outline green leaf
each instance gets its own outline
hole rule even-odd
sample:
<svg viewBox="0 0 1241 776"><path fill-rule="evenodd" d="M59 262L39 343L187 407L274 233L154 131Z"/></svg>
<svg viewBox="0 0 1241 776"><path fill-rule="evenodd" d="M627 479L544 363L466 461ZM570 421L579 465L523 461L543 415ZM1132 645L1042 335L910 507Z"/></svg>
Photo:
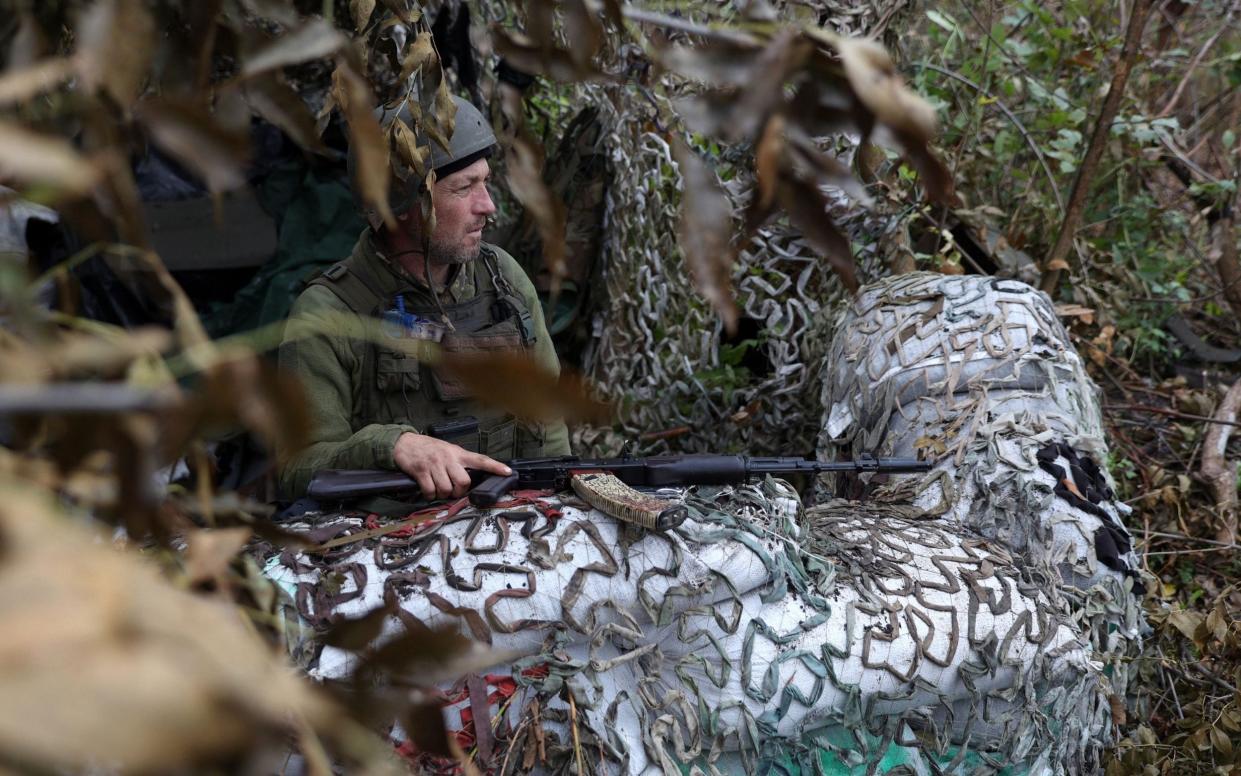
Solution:
<svg viewBox="0 0 1241 776"><path fill-rule="evenodd" d="M949 32L955 33L959 29L957 23L948 15L932 9L926 11L926 15L933 23Z"/></svg>

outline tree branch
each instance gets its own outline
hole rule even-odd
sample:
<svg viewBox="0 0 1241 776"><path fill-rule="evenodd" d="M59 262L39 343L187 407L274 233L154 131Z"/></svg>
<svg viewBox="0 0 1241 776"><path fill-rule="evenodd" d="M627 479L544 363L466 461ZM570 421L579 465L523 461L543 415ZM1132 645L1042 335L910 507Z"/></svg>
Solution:
<svg viewBox="0 0 1241 776"><path fill-rule="evenodd" d="M1119 110L1129 75L1139 53L1142 34L1154 0L1134 0L1124 43L1115 66L1111 83L1071 190L1069 200L1057 239L1044 263L1040 289L1050 294L1056 289L1062 269L1068 268L1066 258L1085 208L1087 194L1106 145L1112 124Z"/></svg>
<svg viewBox="0 0 1241 776"><path fill-rule="evenodd" d="M1228 391L1214 414L1215 422L1208 430L1203 440L1201 474L1211 487L1222 518L1223 524L1216 536L1217 542L1232 543L1236 541L1238 525L1237 467L1227 461L1226 448L1241 405L1241 380L1237 380Z"/></svg>

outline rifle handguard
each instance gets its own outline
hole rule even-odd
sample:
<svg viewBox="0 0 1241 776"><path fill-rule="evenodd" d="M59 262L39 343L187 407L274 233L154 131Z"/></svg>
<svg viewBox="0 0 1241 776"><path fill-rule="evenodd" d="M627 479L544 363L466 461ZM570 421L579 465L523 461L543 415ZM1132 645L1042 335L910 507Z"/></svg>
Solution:
<svg viewBox="0 0 1241 776"><path fill-rule="evenodd" d="M688 509L682 504L671 504L667 501L638 492L610 473L579 473L572 476L571 485L575 493L594 508L615 518L652 530L666 530L680 525L688 515Z"/></svg>

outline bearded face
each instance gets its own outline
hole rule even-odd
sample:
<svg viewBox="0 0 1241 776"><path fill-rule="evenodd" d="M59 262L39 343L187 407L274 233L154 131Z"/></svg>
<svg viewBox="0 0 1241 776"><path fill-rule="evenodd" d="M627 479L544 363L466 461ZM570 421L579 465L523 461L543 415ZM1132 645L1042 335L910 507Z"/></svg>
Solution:
<svg viewBox="0 0 1241 776"><path fill-rule="evenodd" d="M488 219L496 210L487 187L490 171L488 161L484 158L437 181L434 187L435 227L430 240L430 261L434 264L442 265L467 263L477 258L481 249L482 233Z"/></svg>

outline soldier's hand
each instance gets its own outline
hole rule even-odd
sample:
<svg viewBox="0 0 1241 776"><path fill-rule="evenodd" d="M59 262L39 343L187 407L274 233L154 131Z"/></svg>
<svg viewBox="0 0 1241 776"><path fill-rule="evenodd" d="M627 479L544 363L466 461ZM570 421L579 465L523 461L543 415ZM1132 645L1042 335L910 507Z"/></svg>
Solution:
<svg viewBox="0 0 1241 776"><path fill-rule="evenodd" d="M474 469L500 475L509 475L512 469L502 463L482 454L468 451L457 445L435 438L410 432L406 432L399 437L394 448L394 457L397 467L416 481L424 497L429 500L463 497L470 488L471 480L467 469Z"/></svg>

